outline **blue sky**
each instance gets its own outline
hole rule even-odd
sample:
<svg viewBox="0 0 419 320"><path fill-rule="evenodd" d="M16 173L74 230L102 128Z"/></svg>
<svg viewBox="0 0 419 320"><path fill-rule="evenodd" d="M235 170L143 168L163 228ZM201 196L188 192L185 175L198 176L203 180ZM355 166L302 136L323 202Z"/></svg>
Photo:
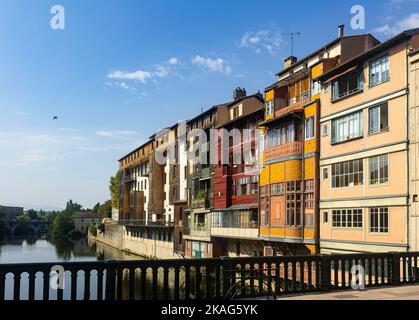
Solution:
<svg viewBox="0 0 419 320"><path fill-rule="evenodd" d="M154 132L179 120L190 118L210 106L230 100L235 86L243 86L252 94L275 81L274 74L282 69L282 60L290 54L290 39L280 34L299 30L302 34L295 42L295 55L301 57L336 37L338 24L346 24L346 34L371 32L381 41L404 29L419 27L419 0L349 1L250 1L193 0L140 1L59 0L49 1L0 0L0 203L40 207L62 207L69 198L89 207L108 198L108 179L118 168L117 159L143 142ZM356 4L364 5L366 12L366 30L350 30L351 7ZM51 8L56 3L65 8L65 30L52 30L50 26ZM51 120L55 114L59 120Z"/></svg>

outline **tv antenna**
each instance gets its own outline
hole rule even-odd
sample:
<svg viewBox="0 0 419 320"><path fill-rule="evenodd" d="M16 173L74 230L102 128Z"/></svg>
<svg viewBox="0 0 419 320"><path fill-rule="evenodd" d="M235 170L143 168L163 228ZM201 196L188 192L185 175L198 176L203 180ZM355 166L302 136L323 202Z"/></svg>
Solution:
<svg viewBox="0 0 419 320"><path fill-rule="evenodd" d="M284 33L280 35L283 36L290 36L291 38L291 56L294 56L294 38L295 36L299 36L302 34L299 32L291 32L289 33Z"/></svg>

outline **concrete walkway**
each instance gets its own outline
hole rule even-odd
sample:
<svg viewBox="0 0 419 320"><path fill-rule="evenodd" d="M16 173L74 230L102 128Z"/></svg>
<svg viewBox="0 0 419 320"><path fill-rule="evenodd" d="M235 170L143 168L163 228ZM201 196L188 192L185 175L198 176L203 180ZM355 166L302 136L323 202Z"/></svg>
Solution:
<svg viewBox="0 0 419 320"><path fill-rule="evenodd" d="M406 286L382 288L370 289L362 291L356 291L352 290L342 291L321 294L311 294L288 296L279 297L278 300L419 300L419 285L404 285Z"/></svg>

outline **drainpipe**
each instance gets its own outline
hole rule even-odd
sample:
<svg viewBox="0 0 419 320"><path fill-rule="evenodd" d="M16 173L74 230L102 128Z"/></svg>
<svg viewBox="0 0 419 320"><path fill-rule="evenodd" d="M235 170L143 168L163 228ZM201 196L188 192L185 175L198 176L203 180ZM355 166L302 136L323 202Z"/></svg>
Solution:
<svg viewBox="0 0 419 320"><path fill-rule="evenodd" d="M406 74L407 96L406 111L407 123L406 127L407 139L407 144L408 148L407 153L407 192L408 196L407 213L407 233L406 231L407 239L407 251L410 251L410 211L411 207L410 186L410 131L409 126L410 128L409 105L410 96L409 77L409 60L408 47L410 43L406 42Z"/></svg>

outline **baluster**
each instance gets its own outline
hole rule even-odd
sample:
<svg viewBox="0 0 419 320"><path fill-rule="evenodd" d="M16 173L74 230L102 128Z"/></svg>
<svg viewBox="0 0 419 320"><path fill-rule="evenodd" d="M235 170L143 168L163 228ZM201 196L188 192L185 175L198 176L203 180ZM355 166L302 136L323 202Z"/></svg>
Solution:
<svg viewBox="0 0 419 320"><path fill-rule="evenodd" d="M176 266L174 270L175 274L174 291L174 299L176 300L180 300L180 274L179 276L180 271L180 267L178 267Z"/></svg>
<svg viewBox="0 0 419 320"><path fill-rule="evenodd" d="M100 268L98 268L97 273L97 300L102 301L103 299L103 272L104 270Z"/></svg>
<svg viewBox="0 0 419 320"><path fill-rule="evenodd" d="M34 271L28 273L28 300L31 301L35 300L35 285L36 275L36 271Z"/></svg>
<svg viewBox="0 0 419 320"><path fill-rule="evenodd" d="M334 285L335 289L338 289L339 287L339 273L338 275L339 269L339 261L341 260L335 259L337 260L333 260L334 274Z"/></svg>
<svg viewBox="0 0 419 320"><path fill-rule="evenodd" d="M416 256L413 257L414 261L414 274L415 282L418 282L418 260L417 262L418 257Z"/></svg>
<svg viewBox="0 0 419 320"><path fill-rule="evenodd" d="M242 296L246 296L246 264L244 263L245 264L240 264L240 283L241 281L240 287L241 287L240 291L240 295Z"/></svg>
<svg viewBox="0 0 419 320"><path fill-rule="evenodd" d="M83 296L84 300L90 300L90 286L91 270L85 270L84 279L84 294Z"/></svg>
<svg viewBox="0 0 419 320"><path fill-rule="evenodd" d="M263 289L264 285L263 278L263 271L264 266L262 262L261 261L258 265L258 287L259 295L263 295Z"/></svg>
<svg viewBox="0 0 419 320"><path fill-rule="evenodd" d="M289 262L285 262L284 265L284 294L287 294L289 290L287 289L289 288L288 285L288 279L289 275L288 277L289 266Z"/></svg>
<svg viewBox="0 0 419 320"><path fill-rule="evenodd" d="M412 254L409 258L409 282L414 282L413 275L413 258Z"/></svg>
<svg viewBox="0 0 419 320"><path fill-rule="evenodd" d="M115 262L113 261L108 261L106 264L106 289L105 287L106 293L106 300L115 300L115 288L116 284L115 283L116 271Z"/></svg>
<svg viewBox="0 0 419 320"><path fill-rule="evenodd" d="M185 268L185 300L189 300L190 298L190 266L186 265Z"/></svg>
<svg viewBox="0 0 419 320"><path fill-rule="evenodd" d="M374 281L374 286L377 287L379 286L378 280L379 276L379 261L377 257L375 260L374 258L374 274L375 272Z"/></svg>
<svg viewBox="0 0 419 320"><path fill-rule="evenodd" d="M77 270L73 269L75 270L71 270L71 297L70 299L74 301L77 300L77 281L78 275Z"/></svg>
<svg viewBox="0 0 419 320"><path fill-rule="evenodd" d="M305 291L305 263L302 259L300 262L300 289L302 292Z"/></svg>
<svg viewBox="0 0 419 320"><path fill-rule="evenodd" d="M142 300L146 300L147 296L147 283L146 279L147 271L147 267L143 267L142 269L141 267L141 281L140 285L141 297Z"/></svg>
<svg viewBox="0 0 419 320"><path fill-rule="evenodd" d="M291 262L292 266L292 291L295 293L297 291L296 280L296 262L294 261Z"/></svg>
<svg viewBox="0 0 419 320"><path fill-rule="evenodd" d="M402 279L403 283L406 283L407 281L406 266L406 259L407 259L406 257L402 257Z"/></svg>
<svg viewBox="0 0 419 320"><path fill-rule="evenodd" d="M277 261L275 264L275 284L274 288L275 292L274 291L275 296L276 296L281 294L280 279L280 262Z"/></svg>
<svg viewBox="0 0 419 320"><path fill-rule="evenodd" d="M201 297L201 271L200 268L202 267L197 265L195 269L195 299L200 299Z"/></svg>
<svg viewBox="0 0 419 320"><path fill-rule="evenodd" d="M371 256L369 259L365 259L367 263L368 260L368 286L372 286L373 285L372 278L373 273L372 269L373 265L373 259Z"/></svg>
<svg viewBox="0 0 419 320"><path fill-rule="evenodd" d="M212 266L211 267L207 265L205 268L205 299L209 299L213 298L213 295L211 293L211 273L213 273L213 269L214 270Z"/></svg>
<svg viewBox="0 0 419 320"><path fill-rule="evenodd" d="M117 271L117 293L116 291L117 300L120 301L122 300L123 283L123 275L124 269L122 268L118 268Z"/></svg>
<svg viewBox="0 0 419 320"><path fill-rule="evenodd" d="M256 264L252 263L250 265L250 273L249 271L250 277L250 288L251 292L250 293L252 297L255 296L255 284L254 280L255 276L255 265Z"/></svg>
<svg viewBox="0 0 419 320"><path fill-rule="evenodd" d="M384 285L385 285L386 281L385 280L385 265L386 257L385 259L384 257L380 259L381 265L381 283L379 284Z"/></svg>
<svg viewBox="0 0 419 320"><path fill-rule="evenodd" d="M165 266L163 270L164 279L163 288L163 298L164 300L168 300L169 296L169 266Z"/></svg>
<svg viewBox="0 0 419 320"><path fill-rule="evenodd" d="M135 300L135 268L130 268L129 271L129 300Z"/></svg>
<svg viewBox="0 0 419 320"><path fill-rule="evenodd" d="M307 263L308 271L308 283L307 290L310 291L313 289L312 280L312 270L313 264L312 264L313 262L312 261L308 261Z"/></svg>
<svg viewBox="0 0 419 320"><path fill-rule="evenodd" d="M346 264L347 260L346 259L342 259L341 262L341 272L342 284L342 288L347 288L346 281Z"/></svg>
<svg viewBox="0 0 419 320"><path fill-rule="evenodd" d="M152 278L153 276L152 285L152 300L157 300L158 298L158 291L157 293L158 285L158 267L153 267L152 270L153 273Z"/></svg>
<svg viewBox="0 0 419 320"><path fill-rule="evenodd" d="M17 301L20 300L20 287L21 277L21 273L14 273L14 291L13 300Z"/></svg>
<svg viewBox="0 0 419 320"><path fill-rule="evenodd" d="M268 290L268 294L271 294L272 292L272 264L271 266L272 261L268 261L267 266L267 281Z"/></svg>
<svg viewBox="0 0 419 320"><path fill-rule="evenodd" d="M218 299L222 298L221 297L221 274L220 276L221 270L220 272L221 265L220 267L219 265L215 267L215 278L216 276L215 285L215 291L216 289L215 296Z"/></svg>

